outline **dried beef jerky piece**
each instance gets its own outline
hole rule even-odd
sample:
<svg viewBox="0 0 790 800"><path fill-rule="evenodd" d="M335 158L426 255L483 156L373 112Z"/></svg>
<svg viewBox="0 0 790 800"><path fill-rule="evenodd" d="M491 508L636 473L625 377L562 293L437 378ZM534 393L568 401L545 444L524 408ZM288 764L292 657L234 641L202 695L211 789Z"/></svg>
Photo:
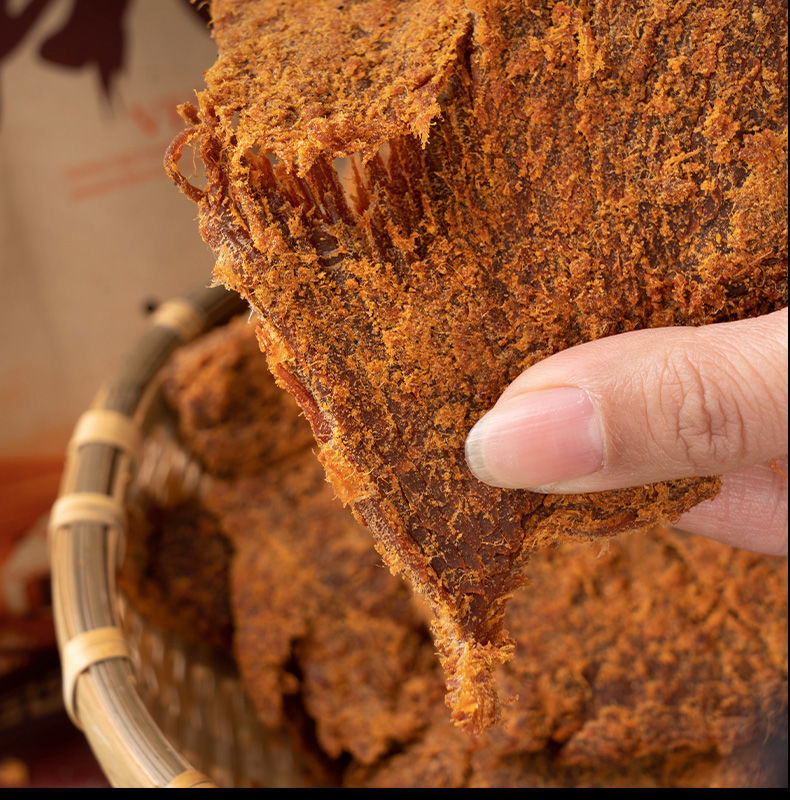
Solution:
<svg viewBox="0 0 790 800"><path fill-rule="evenodd" d="M407 588L383 569L367 532L338 501L313 453L314 439L294 400L275 385L249 323L239 319L180 349L162 374L165 394L176 414L181 438L206 468L192 502L215 520L214 541L203 537L203 528L185 529L177 542L191 553L189 586L194 608L177 611L198 631L215 618L202 596L220 590L233 615L233 647L245 687L264 722L271 727L292 726L293 696L310 717L323 752L335 758L347 751L364 764L417 734L424 725L424 704L441 699L441 682L423 621L412 605ZM233 543L222 563L221 582L217 580L220 564L210 561L220 543ZM173 597L184 572L173 575L165 597ZM143 541L148 561L158 564L158 552ZM180 567L184 559L165 562L165 567Z"/></svg>
<svg viewBox="0 0 790 800"><path fill-rule="evenodd" d="M207 643L222 650L230 650L233 628L228 586L228 578L232 558L231 547L216 517L193 498L170 508L159 508L150 500L145 500L146 511L139 510L131 518L132 535L128 537L125 559L119 574L119 584L135 609L158 628L176 632L187 641Z"/></svg>
<svg viewBox="0 0 790 800"><path fill-rule="evenodd" d="M472 2L246 3L225 0L213 6L220 55L195 108L184 109L191 126L170 146L169 173L199 207L202 234L218 255L215 277L246 296L259 314L261 342L277 380L294 394L312 424L328 476L339 494L369 527L388 565L429 597L436 613L435 638L447 674L454 719L476 731L497 719L492 669L513 651L502 621L504 608L533 550L561 539L605 535L673 518L716 491L715 479L688 480L589 496L543 496L482 486L469 475L463 459L464 434L520 371L547 355L586 340L637 328L722 321L771 311L787 303L786 93L786 6L777 0L759 4L725 0L669 6L647 2L537 3ZM206 167L206 189L189 185L176 168L182 148L194 142ZM331 159L353 154L352 177L341 183Z"/></svg>
<svg viewBox="0 0 790 800"><path fill-rule="evenodd" d="M206 501L220 511L223 528L237 547L231 573L231 601L235 624L234 650L246 688L264 722L272 726L283 723L283 697L295 694L314 722L316 737L323 751L335 759L347 751L362 763L369 763L393 747L416 736L425 724L425 703L441 703L441 681L422 618L413 608L407 588L382 568L379 556L370 546L370 536L339 503L310 449L262 474L241 480L234 485L206 487L214 496Z"/></svg>
<svg viewBox="0 0 790 800"><path fill-rule="evenodd" d="M715 752L723 759L781 735L787 719L786 560L736 550L720 543L679 533L655 532L650 535L617 539L594 560L589 558L589 545L569 545L537 555L529 566L530 587L515 598L509 610L508 623L522 657L502 667L501 691L520 694L500 729L491 734L506 750L555 750L557 766L590 769L627 764L632 760L660 757L682 748L695 757Z"/></svg>
<svg viewBox="0 0 790 800"><path fill-rule="evenodd" d="M257 363L259 353L251 327L245 319L239 318L176 352L163 374L163 390L168 401L177 414L179 434L183 442L209 473L216 477L228 477L261 472L279 460L314 445L310 432L300 419L292 399L274 385L270 374Z"/></svg>
<svg viewBox="0 0 790 800"><path fill-rule="evenodd" d="M707 539L659 530L645 536L620 536L599 547L570 543L536 553L527 568L530 586L515 595L507 610L507 623L517 646L515 658L499 669L500 690L517 698L503 713L502 723L475 742L450 727L434 707L429 727L400 751L370 765L352 764L344 779L352 786L547 786L778 786L786 763L787 691L787 559L750 554Z"/></svg>

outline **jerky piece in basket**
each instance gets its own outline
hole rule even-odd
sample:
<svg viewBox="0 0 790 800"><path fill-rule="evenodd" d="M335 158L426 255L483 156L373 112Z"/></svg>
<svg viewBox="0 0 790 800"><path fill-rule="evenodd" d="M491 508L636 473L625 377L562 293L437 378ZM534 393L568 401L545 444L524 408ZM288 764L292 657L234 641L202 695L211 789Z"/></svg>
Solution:
<svg viewBox="0 0 790 800"><path fill-rule="evenodd" d="M424 704L441 700L441 681L421 614L414 609L407 588L383 569L367 532L337 500L313 451L315 442L292 397L275 386L250 325L240 319L180 349L162 374L166 397L176 413L181 441L204 470L191 504L216 520L216 543L194 538L195 602L213 624L219 621L201 599L206 590L223 591L233 615L233 647L245 687L265 724L272 727L292 724L306 713L312 721L322 752L334 759L348 751L361 763L371 763L391 748L413 738L424 725ZM201 553L213 552L223 540L232 543L228 582L220 586L214 570L200 563Z"/></svg>
<svg viewBox="0 0 790 800"><path fill-rule="evenodd" d="M780 786L787 776L787 560L735 550L719 543L674 532L658 531L646 535L617 537L601 547L572 543L537 553L528 565L529 587L515 595L507 611L507 624L517 644L516 656L499 670L501 691L518 697L503 713L502 725L487 732L476 744L450 727L434 707L431 725L407 747L371 766L353 764L345 776L350 785L515 787L536 786Z"/></svg>
<svg viewBox="0 0 790 800"><path fill-rule="evenodd" d="M315 445L307 425L299 417L298 410L292 399L275 385L270 373L262 365L251 327L239 318L176 351L162 377L164 392L170 404L177 412L179 436L190 452L198 459L206 473L216 477L233 478L264 473L278 462Z"/></svg>
<svg viewBox="0 0 790 800"><path fill-rule="evenodd" d="M436 615L434 630L456 722L478 732L498 717L492 672L514 649L502 622L506 600L520 584L531 552L565 538L589 538L670 520L717 490L715 478L660 484L589 496L546 496L491 488L474 481L463 460L464 435L517 373L551 353L590 339L638 328L729 320L777 309L786 303L787 209L786 3L698 0L673 6L648 2L385 2L245 2L217 0L212 6L219 56L194 107L182 109L191 126L172 143L167 159L170 175L199 206L201 233L218 255L215 277L246 297L259 314L260 340L279 383L295 395L312 425L329 479L371 531L387 564L428 597ZM185 144L194 144L205 166L206 188L198 190L179 173L177 164ZM341 181L332 159L352 156Z"/></svg>
<svg viewBox="0 0 790 800"><path fill-rule="evenodd" d="M231 548L218 519L193 498L186 498L171 507L161 507L149 497L137 495L138 507L130 509L130 534L127 538L125 558L118 576L119 585L136 610L160 629L176 632L188 642L202 642L223 650L229 650L233 629L232 614L229 601L228 583L231 560Z"/></svg>

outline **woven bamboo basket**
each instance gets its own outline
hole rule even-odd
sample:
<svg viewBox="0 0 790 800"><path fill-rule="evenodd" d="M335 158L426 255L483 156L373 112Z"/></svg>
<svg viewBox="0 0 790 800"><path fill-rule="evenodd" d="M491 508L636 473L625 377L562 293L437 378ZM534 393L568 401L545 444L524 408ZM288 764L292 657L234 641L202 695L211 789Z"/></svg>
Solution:
<svg viewBox="0 0 790 800"><path fill-rule="evenodd" d="M176 787L291 786L299 770L298 759L286 739L263 728L242 689L232 661L227 654L185 642L173 633L152 629L117 588L116 573L122 558L127 526L127 501L140 478L166 493L170 485L191 480L199 468L174 447L140 447L154 427L161 431L163 405L156 375L177 347L242 311L241 300L222 289L212 287L164 304L152 316L150 327L113 377L99 392L91 408L79 420L70 443L59 497L53 507L49 527L55 621L62 666L64 703L73 722L81 728L109 781L116 787Z"/></svg>

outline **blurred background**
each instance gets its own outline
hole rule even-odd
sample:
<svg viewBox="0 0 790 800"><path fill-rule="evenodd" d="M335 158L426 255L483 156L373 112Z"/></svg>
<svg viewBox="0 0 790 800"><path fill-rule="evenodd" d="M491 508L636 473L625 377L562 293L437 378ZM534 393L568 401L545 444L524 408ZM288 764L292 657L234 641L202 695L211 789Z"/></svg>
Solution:
<svg viewBox="0 0 790 800"><path fill-rule="evenodd" d="M213 258L197 233L195 210L166 178L161 164L165 147L182 125L175 106L192 98L216 53L207 28L208 10L181 0L0 0L0 272L3 307L0 316L0 715L0 786L107 786L82 738L63 714L49 598L46 517L57 492L67 442L74 422L144 328L146 316L161 302L209 281Z"/></svg>

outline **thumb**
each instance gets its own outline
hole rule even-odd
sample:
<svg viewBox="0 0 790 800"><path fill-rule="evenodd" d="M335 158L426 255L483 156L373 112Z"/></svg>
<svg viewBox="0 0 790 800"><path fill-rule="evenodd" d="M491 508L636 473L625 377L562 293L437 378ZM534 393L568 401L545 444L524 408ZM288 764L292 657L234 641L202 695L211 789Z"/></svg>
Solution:
<svg viewBox="0 0 790 800"><path fill-rule="evenodd" d="M562 493L584 493L644 484L664 480L724 473L787 454L787 338L787 313L786 309L763 317L696 328L674 327L625 333L570 348L527 369L505 391L495 405L474 427L467 438L467 462L477 478L496 486Z"/></svg>

